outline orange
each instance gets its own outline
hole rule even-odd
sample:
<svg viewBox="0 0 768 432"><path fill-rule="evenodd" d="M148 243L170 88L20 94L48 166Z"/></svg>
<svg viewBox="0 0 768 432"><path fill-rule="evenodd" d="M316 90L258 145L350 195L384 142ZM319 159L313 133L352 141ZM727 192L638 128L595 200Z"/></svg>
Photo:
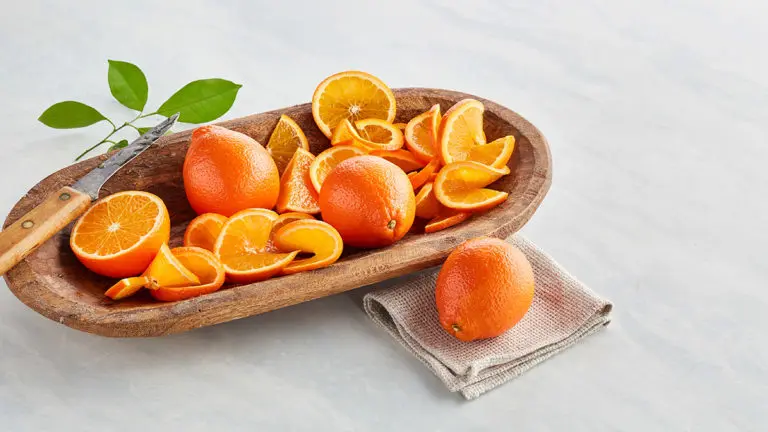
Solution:
<svg viewBox="0 0 768 432"><path fill-rule="evenodd" d="M359 120L355 122L355 126L359 132L360 137L364 140L363 144L368 147L379 150L395 150L399 149L403 146L404 140L402 131L389 122L379 119L369 118L367 119Z"/></svg>
<svg viewBox="0 0 768 432"><path fill-rule="evenodd" d="M101 275L117 278L139 275L149 266L162 245L168 242L170 234L170 219L166 206L160 198L147 192L125 191L111 195L99 201L86 211L74 226L70 238L70 245L76 257L90 270Z"/></svg>
<svg viewBox="0 0 768 432"><path fill-rule="evenodd" d="M271 208L275 206L279 193L280 181L277 167L271 156L258 142L246 135L218 126L211 125L198 128L192 134L191 143L186 155L183 167L184 188L190 205L198 214L207 213L217 213L228 217L241 210L249 208Z"/></svg>
<svg viewBox="0 0 768 432"><path fill-rule="evenodd" d="M320 192L320 205L323 220L331 224L339 232L345 243L352 246L369 248L389 245L402 238L412 226L414 220L415 200L413 189L406 175L399 167L379 157L366 155L351 158L340 163L327 177Z"/></svg>
<svg viewBox="0 0 768 432"><path fill-rule="evenodd" d="M438 275L436 283L435 298L440 324L448 333L463 341L468 341L498 336L511 328L520 321L529 309L534 297L535 286L533 270L525 255L517 248L499 239L484 237L480 237L463 243L450 253Z"/></svg>
<svg viewBox="0 0 768 432"><path fill-rule="evenodd" d="M214 253L223 265L228 280L238 283L248 283L267 279L280 273L282 269L292 261L298 252L282 253L275 253L268 250L267 246L273 222L279 218L277 214L271 210L261 209L247 209L233 215L223 227L214 247Z"/></svg>
<svg viewBox="0 0 768 432"><path fill-rule="evenodd" d="M438 156L438 131L441 120L440 105L436 103L430 110L415 117L409 121L404 131L406 145L411 152L417 157L427 162Z"/></svg>
<svg viewBox="0 0 768 432"><path fill-rule="evenodd" d="M299 251L303 253L312 253L312 257L294 260L281 271L284 275L326 267L334 263L340 257L343 250L343 241L338 231L326 222L310 219L304 219L291 222L285 225L274 234L273 242L278 249L284 251Z"/></svg>
<svg viewBox="0 0 768 432"><path fill-rule="evenodd" d="M298 124L292 119L285 115L281 115L278 122L269 139L266 149L272 157L277 167L279 173L282 174L297 149L309 150L309 143L304 133Z"/></svg>
<svg viewBox="0 0 768 432"><path fill-rule="evenodd" d="M150 294L155 298L162 301L175 301L182 300L214 292L221 288L225 281L225 271L223 266L213 253L207 250L196 247L179 247L171 250L171 252L183 266L192 272L199 279L199 283L194 285L181 287L173 287L161 286L155 290L151 290Z"/></svg>
<svg viewBox="0 0 768 432"><path fill-rule="evenodd" d="M509 168L505 166L501 169L490 167L477 162L456 162L443 167L434 182L434 192L438 201L446 207L464 211L479 211L489 209L505 201L509 193L484 188L510 172Z"/></svg>
<svg viewBox="0 0 768 432"><path fill-rule="evenodd" d="M220 232L222 227L226 223L227 218L221 215L213 213L205 213L193 219L186 228L183 240L184 246L191 247L199 247L211 251Z"/></svg>
<svg viewBox="0 0 768 432"><path fill-rule="evenodd" d="M421 170L417 172L413 172L408 175L410 181L414 190L418 189L420 187L427 182L439 167L440 166L440 162L439 158L435 158Z"/></svg>
<svg viewBox="0 0 768 432"><path fill-rule="evenodd" d="M195 285L200 283L198 277L184 266L172 253L167 245L163 244L150 265L143 274L142 277L135 277L123 279L106 291L105 295L115 300L127 297L133 294L143 287L153 290L163 287L174 287Z"/></svg>
<svg viewBox="0 0 768 432"><path fill-rule="evenodd" d="M424 219L431 219L437 216L438 212L440 211L441 205L434 196L433 189L433 183L426 183L420 190L415 199L416 204L415 213L416 216Z"/></svg>
<svg viewBox="0 0 768 432"><path fill-rule="evenodd" d="M315 90L312 100L312 111L315 122L321 131L330 138L333 130L343 119L348 119L353 122L360 119L375 118L385 120L390 123L394 121L396 112L396 103L394 94L381 80L367 73L358 71L346 71L332 75L321 82Z"/></svg>
<svg viewBox="0 0 768 432"><path fill-rule="evenodd" d="M470 218L472 213L458 211L458 210L449 209L441 205L441 207L436 216L427 223L424 230L427 233L431 233L454 226Z"/></svg>
<svg viewBox="0 0 768 432"><path fill-rule="evenodd" d="M311 181L316 191L321 191L321 187L325 179L335 167L343 161L352 157L364 155L366 153L357 147L349 145L339 145L325 150L317 156L310 166L309 172Z"/></svg>
<svg viewBox="0 0 768 432"><path fill-rule="evenodd" d="M280 213L290 212L319 213L318 195L312 183L310 176L310 167L315 158L310 152L302 148L298 148L295 152L284 172L281 178L280 194L277 203L277 211Z"/></svg>
<svg viewBox="0 0 768 432"><path fill-rule="evenodd" d="M401 150L376 150L371 152L370 155L381 157L393 163L401 168L406 173L417 170L424 167L427 164L416 158L410 151L399 149Z"/></svg>
<svg viewBox="0 0 768 432"><path fill-rule="evenodd" d="M452 162L468 160L473 147L486 145L486 139L483 129L483 119L484 107L482 103L473 99L465 99L458 102L446 112L441 121L438 134L439 140L438 146L440 155L444 164L448 164Z"/></svg>

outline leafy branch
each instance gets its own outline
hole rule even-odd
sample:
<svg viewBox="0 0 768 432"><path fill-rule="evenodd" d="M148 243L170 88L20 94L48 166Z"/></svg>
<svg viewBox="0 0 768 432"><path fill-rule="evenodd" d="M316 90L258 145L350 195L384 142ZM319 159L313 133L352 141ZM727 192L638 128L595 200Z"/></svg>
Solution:
<svg viewBox="0 0 768 432"><path fill-rule="evenodd" d="M121 123L110 120L93 107L77 101L65 101L54 104L43 112L38 120L49 127L60 129L80 128L89 126L102 121L108 122L113 129L105 137L78 156L77 161L103 144L111 144L107 152L128 146L128 141L124 139L117 141L111 138L118 132L129 126L141 135L151 128L138 126L134 123L144 118L157 115L168 117L178 112L180 122L197 124L212 121L220 117L230 109L242 85L226 80L217 78L198 80L185 85L154 111L144 114L149 89L146 77L139 67L131 63L109 59L108 82L112 96L124 106L139 113L132 119Z"/></svg>

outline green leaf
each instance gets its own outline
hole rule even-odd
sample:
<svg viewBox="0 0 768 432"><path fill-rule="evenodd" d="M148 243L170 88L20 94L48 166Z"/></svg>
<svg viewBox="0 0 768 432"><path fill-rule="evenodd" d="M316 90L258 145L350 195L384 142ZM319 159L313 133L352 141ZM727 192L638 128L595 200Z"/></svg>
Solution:
<svg viewBox="0 0 768 432"><path fill-rule="evenodd" d="M153 128L151 127L137 127L137 129L140 135L142 135L151 129ZM171 135L169 134L175 133L171 130L169 130L163 135Z"/></svg>
<svg viewBox="0 0 768 432"><path fill-rule="evenodd" d="M53 105L42 113L38 120L49 127L60 129L64 129L85 127L106 119L102 114L95 109L85 104L74 101L64 101Z"/></svg>
<svg viewBox="0 0 768 432"><path fill-rule="evenodd" d="M114 150L121 149L125 147L129 144L127 140L124 139L112 145L108 150L108 152L110 152Z"/></svg>
<svg viewBox="0 0 768 432"><path fill-rule="evenodd" d="M139 111L143 110L147 101L148 95L148 84L145 76L139 67L131 63L113 60L108 60L109 64L108 75L108 79L110 90L115 99L125 106L134 110Z"/></svg>
<svg viewBox="0 0 768 432"><path fill-rule="evenodd" d="M216 119L226 113L233 106L238 90L243 86L224 79L205 79L191 82L179 90L158 108L157 112L167 117L179 112L180 116L179 121L189 123L205 123Z"/></svg>

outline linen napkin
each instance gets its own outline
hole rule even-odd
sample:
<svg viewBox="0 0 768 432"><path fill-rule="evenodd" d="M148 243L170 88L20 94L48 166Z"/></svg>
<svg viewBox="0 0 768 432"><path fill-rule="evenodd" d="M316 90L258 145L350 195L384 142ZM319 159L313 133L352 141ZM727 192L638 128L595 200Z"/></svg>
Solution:
<svg viewBox="0 0 768 432"><path fill-rule="evenodd" d="M469 342L460 341L447 333L439 324L434 298L435 282L439 269L430 270L400 286L377 289L365 295L363 301L366 314L387 331L443 381L451 392L460 392L467 400L472 399L520 375L545 360L563 351L609 323L612 304L597 295L576 279L534 244L520 236L514 236L506 240L521 250L532 264L535 280L535 293L533 303L524 318L510 330L495 338Z"/></svg>

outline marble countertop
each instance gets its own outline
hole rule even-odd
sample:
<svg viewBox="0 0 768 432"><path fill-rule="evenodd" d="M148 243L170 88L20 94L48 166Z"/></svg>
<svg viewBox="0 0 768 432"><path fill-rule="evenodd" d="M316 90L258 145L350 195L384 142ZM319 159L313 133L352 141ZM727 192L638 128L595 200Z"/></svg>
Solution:
<svg viewBox="0 0 768 432"><path fill-rule="evenodd" d="M0 213L4 214L37 181L72 162L77 154L107 133L105 124L76 130L50 130L35 120L46 107L59 100L81 100L116 118L129 118L130 112L112 100L106 83L107 59L129 60L143 67L150 84L149 106L156 106L187 81L218 76L244 85L227 119L308 101L317 82L333 72L353 68L371 71L393 87L420 86L454 89L487 97L520 112L540 128L551 143L554 169L553 185L543 204L522 232L614 305L614 322L604 331L472 403L448 392L426 368L365 317L360 307L360 290L221 325L158 339L116 340L85 334L51 322L21 304L0 281L0 429L9 431L124 430L351 430L694 431L765 430L768 382L768 288L765 246L768 241L768 169L768 57L766 51L768 7L764 1L589 1L585 2L392 0L367 6L355 1L291 2L135 1L128 3L29 1L8 0L0 12Z"/></svg>

